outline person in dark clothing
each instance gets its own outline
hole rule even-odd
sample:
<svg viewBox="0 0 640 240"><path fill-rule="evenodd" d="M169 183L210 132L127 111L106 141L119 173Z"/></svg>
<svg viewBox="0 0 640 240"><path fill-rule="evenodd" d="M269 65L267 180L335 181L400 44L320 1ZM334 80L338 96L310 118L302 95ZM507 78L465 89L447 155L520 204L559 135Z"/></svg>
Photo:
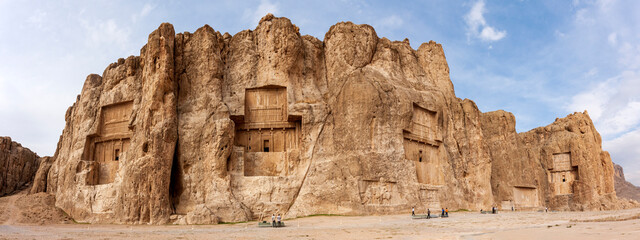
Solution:
<svg viewBox="0 0 640 240"><path fill-rule="evenodd" d="M430 219L430 209L428 209L427 212L427 219Z"/></svg>
<svg viewBox="0 0 640 240"><path fill-rule="evenodd" d="M412 207L412 216L415 216L415 207Z"/></svg>

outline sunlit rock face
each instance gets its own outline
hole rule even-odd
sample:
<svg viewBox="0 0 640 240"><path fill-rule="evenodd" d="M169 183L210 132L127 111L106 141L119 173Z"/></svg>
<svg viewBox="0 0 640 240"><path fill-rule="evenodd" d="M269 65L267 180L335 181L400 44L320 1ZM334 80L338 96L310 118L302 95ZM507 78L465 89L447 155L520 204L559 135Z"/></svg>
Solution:
<svg viewBox="0 0 640 240"><path fill-rule="evenodd" d="M36 153L16 142L12 141L11 137L0 137L0 197L11 194L26 188L31 183L38 168L39 167L40 159Z"/></svg>
<svg viewBox="0 0 640 240"><path fill-rule="evenodd" d="M515 120L510 113L481 113L473 101L456 98L442 47L434 42L424 43L415 51L407 40L400 42L378 37L372 26L341 22L331 27L322 41L310 36L301 36L298 28L287 19L266 15L255 30L246 30L233 35L223 34L206 25L193 33L175 33L171 24L164 23L150 35L140 54L111 64L102 75L89 75L75 104L67 111L65 128L46 179L46 191L55 194L58 205L78 221L109 223L202 224L251 220L277 213L292 217L314 214L336 214L353 215L402 213L415 206L418 211L443 208L486 209L496 206L582 210L619 208L613 186L613 170L609 155L601 150L600 138L587 114L575 114L545 127L519 134L515 132Z"/></svg>

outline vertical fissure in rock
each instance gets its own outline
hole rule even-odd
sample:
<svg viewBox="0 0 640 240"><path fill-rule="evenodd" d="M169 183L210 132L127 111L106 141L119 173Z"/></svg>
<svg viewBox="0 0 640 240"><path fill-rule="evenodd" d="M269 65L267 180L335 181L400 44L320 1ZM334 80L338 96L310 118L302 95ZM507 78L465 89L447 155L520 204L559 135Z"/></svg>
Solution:
<svg viewBox="0 0 640 240"><path fill-rule="evenodd" d="M176 208L179 203L180 196L184 190L182 179L182 169L179 162L179 142L180 141L176 140L173 159L172 160L170 180L169 192L172 214L176 214Z"/></svg>

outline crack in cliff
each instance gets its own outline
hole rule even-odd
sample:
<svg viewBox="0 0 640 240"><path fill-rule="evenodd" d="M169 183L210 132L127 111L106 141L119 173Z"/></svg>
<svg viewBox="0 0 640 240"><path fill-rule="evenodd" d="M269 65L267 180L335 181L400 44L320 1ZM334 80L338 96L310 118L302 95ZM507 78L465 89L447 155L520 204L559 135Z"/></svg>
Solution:
<svg viewBox="0 0 640 240"><path fill-rule="evenodd" d="M295 203L298 198L300 192L305 183L307 177L310 169L313 164L313 162L315 151L317 144L318 143L314 143L312 148L311 155L309 160L309 164L302 180L300 186L294 195L293 200L289 206L288 207L286 212L288 213L289 212L291 208ZM317 136L318 141L324 130L325 125L328 118L331 114L332 113L327 113L327 114L323 120L323 123L320 128L319 132Z"/></svg>
<svg viewBox="0 0 640 240"><path fill-rule="evenodd" d="M169 201L171 209L171 214L176 214L176 207L179 203L180 197L184 190L184 187L182 181L182 169L179 162L179 135L176 141L172 162L170 174L169 193Z"/></svg>

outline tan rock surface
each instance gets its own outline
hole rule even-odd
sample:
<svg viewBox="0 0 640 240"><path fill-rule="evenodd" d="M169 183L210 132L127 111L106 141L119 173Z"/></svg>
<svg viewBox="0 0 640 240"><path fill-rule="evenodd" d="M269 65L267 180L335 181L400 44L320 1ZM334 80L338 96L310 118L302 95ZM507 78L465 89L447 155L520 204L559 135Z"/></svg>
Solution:
<svg viewBox="0 0 640 240"><path fill-rule="evenodd" d="M515 130L515 119L511 113L500 111L483 113L483 128L485 136L490 136L487 142L492 156L492 186L495 204L507 209L512 206L519 208L535 208L548 207L554 210L596 210L615 209L626 205L616 198L613 177L613 166L608 152L602 150L600 137L587 113L575 113L556 121L548 126L517 134Z"/></svg>
<svg viewBox="0 0 640 240"><path fill-rule="evenodd" d="M55 195L57 205L79 221L110 223L209 223L243 221L280 213L288 217L327 213L352 215L400 213L416 205L417 210L446 208L485 209L516 197L526 200L536 191L537 207L578 210L619 208L613 187L613 168L608 154L601 149L599 136L586 114L572 115L546 127L519 134L515 132L515 120L510 113L481 113L473 101L456 98L442 46L434 42L423 43L418 50L411 49L408 40L400 42L379 38L371 26L342 22L331 27L322 41L310 36L301 36L298 28L287 19L266 15L255 30L245 30L234 35L222 34L206 25L195 32L175 34L172 25L164 23L151 34L139 57L133 56L110 65L101 76L89 74L81 94L66 113L66 125L46 179L46 191ZM578 167L576 182L557 186L549 183L550 171L572 173L572 167ZM569 152L569 165L551 169L554 154ZM557 189L567 190L567 184L572 190L571 196L550 194ZM514 193L513 186L525 187ZM532 174L521 175L524 168ZM35 193L43 188L39 182Z"/></svg>
<svg viewBox="0 0 640 240"><path fill-rule="evenodd" d="M23 189L31 183L38 168L39 163L39 159L38 155L27 148L21 146L19 143L12 141L10 137L0 137L0 196L8 195Z"/></svg>

